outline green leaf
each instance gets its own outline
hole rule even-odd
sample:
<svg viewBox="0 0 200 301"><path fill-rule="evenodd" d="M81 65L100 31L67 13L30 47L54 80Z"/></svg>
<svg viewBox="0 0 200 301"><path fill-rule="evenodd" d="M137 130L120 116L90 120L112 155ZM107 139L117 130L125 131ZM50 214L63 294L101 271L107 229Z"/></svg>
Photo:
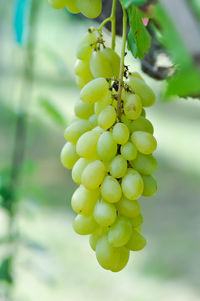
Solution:
<svg viewBox="0 0 200 301"><path fill-rule="evenodd" d="M130 29L128 37L128 47L131 51L134 57L144 58L144 53L148 53L148 49L150 48L151 41L151 37L147 30L142 21L142 15L139 9L137 8L133 5L132 5L128 7L128 13L129 19Z"/></svg>
<svg viewBox="0 0 200 301"><path fill-rule="evenodd" d="M10 284L14 283L13 282L12 271L12 257L9 256L9 257L4 258L0 266L0 281L4 281Z"/></svg>
<svg viewBox="0 0 200 301"><path fill-rule="evenodd" d="M63 116L57 109L54 104L47 99L45 98L41 98L40 101L40 105L45 111L52 120L56 123L62 126L62 127L66 125L66 122Z"/></svg>
<svg viewBox="0 0 200 301"><path fill-rule="evenodd" d="M136 6L140 6L144 5L147 1L148 0L121 0L121 2L125 9L126 8L127 9L131 4L132 6L132 4Z"/></svg>

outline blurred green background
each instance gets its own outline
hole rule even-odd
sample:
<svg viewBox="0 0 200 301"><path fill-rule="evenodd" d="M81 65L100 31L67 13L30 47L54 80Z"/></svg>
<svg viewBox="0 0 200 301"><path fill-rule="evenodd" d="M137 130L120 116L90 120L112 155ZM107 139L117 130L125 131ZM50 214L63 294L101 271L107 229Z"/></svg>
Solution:
<svg viewBox="0 0 200 301"><path fill-rule="evenodd" d="M144 218L143 230L148 242L147 247L141 252L133 253L128 265L122 272L115 274L104 270L99 266L89 245L87 237L81 237L74 233L71 225L73 217L73 213L70 207L70 199L75 186L71 179L71 174L62 167L59 158L60 151L64 143L63 132L73 113L73 105L79 97L79 89L75 86L73 67L76 55L76 48L83 34L92 23L72 16L63 11L57 11L51 8L46 1L41 1L34 29L33 75L32 89L27 80L26 59L28 48L17 44L13 27L14 1L0 1L0 43L1 47L0 68L0 188L9 180L16 128L16 123L23 108L27 115L26 123L27 137L25 147L25 156L16 190L18 199L14 230L17 238L11 243L5 239L10 226L8 211L2 206L0 210L0 257L2 262L0 269L0 300L37 301L91 300L156 301L200 301L200 217L200 112L199 101L194 99L175 99L170 102L162 102L161 97L161 84L152 80L144 75L145 79L155 90L158 96L156 105L147 111L147 115L154 125L158 146L156 156L159 162L159 168L155 175L158 182L158 192L156 196L148 199L144 198L140 202ZM14 258L11 274L13 274L14 286L6 275L5 260L9 254ZM127 62L133 70L140 70L139 62L128 56ZM111 37L106 33L107 44ZM4 196L0 196L1 204Z"/></svg>

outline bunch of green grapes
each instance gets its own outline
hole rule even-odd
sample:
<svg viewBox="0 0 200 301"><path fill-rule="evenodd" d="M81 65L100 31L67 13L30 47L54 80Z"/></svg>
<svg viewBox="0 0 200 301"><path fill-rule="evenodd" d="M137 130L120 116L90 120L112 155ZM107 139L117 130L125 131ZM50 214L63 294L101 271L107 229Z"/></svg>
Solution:
<svg viewBox="0 0 200 301"><path fill-rule="evenodd" d="M121 92L119 95L119 80L120 58L112 49L105 47L101 33L98 38L95 33L90 30L83 38L78 49L75 70L78 85L81 89L80 98L74 107L75 119L65 130L64 136L67 141L61 152L61 159L63 166L72 170L72 178L79 186L74 193L71 200L72 208L77 215L74 220L73 227L76 232L81 235L90 235L90 246L96 253L96 257L100 265L105 269L117 272L125 267L129 259L129 251L138 251L144 248L146 241L141 232L141 227L143 220L138 200L141 196L150 197L156 193L157 187L156 181L152 175L157 168L157 162L152 153L156 150L157 142L153 135L153 126L146 116L144 108L152 106L155 101L155 96L151 88L147 86L142 77L137 73L129 73L127 69L124 75Z"/></svg>
<svg viewBox="0 0 200 301"><path fill-rule="evenodd" d="M95 18L99 16L101 12L102 8L102 1L100 0L48 0L52 7L59 9L67 8L68 11L74 14L81 13L85 16L89 18Z"/></svg>

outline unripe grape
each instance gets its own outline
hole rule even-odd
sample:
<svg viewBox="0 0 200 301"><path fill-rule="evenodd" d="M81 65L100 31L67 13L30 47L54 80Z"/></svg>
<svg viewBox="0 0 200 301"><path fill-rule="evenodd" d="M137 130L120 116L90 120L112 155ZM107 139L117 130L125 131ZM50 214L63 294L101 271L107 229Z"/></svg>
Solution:
<svg viewBox="0 0 200 301"><path fill-rule="evenodd" d="M134 228L138 227L138 226L142 225L143 221L143 215L142 217L141 213L137 216L136 216L130 220L133 227Z"/></svg>
<svg viewBox="0 0 200 301"><path fill-rule="evenodd" d="M107 175L109 176L106 176L101 186L101 194L104 200L111 203L115 203L119 201L121 199L122 193L121 187L119 183L116 179L111 176Z"/></svg>
<svg viewBox="0 0 200 301"><path fill-rule="evenodd" d="M138 251L143 249L146 245L146 240L137 230L133 229L132 232L131 238L130 239L126 245L127 248L133 251Z"/></svg>
<svg viewBox="0 0 200 301"><path fill-rule="evenodd" d="M77 6L76 4L76 0L66 0L66 5L65 5L68 11L74 14L76 14L80 12L80 11Z"/></svg>
<svg viewBox="0 0 200 301"><path fill-rule="evenodd" d="M138 154L135 160L130 162L132 167L137 170L137 171L143 175L149 175L155 172L157 168L158 164L156 159L151 155L146 155L139 153Z"/></svg>
<svg viewBox="0 0 200 301"><path fill-rule="evenodd" d="M137 199L142 195L144 186L142 177L141 177L139 173L132 169L130 169L124 177L121 184L122 190L124 194L128 199L133 200Z"/></svg>
<svg viewBox="0 0 200 301"><path fill-rule="evenodd" d="M117 145L113 138L112 134L109 132L107 131L100 135L98 142L97 143L97 153L100 159L104 161L108 161L112 160L115 156L117 152Z"/></svg>
<svg viewBox="0 0 200 301"><path fill-rule="evenodd" d="M140 211L140 206L137 200L130 200L123 196L120 201L116 204L117 209L120 215L130 218L134 218L134 217L139 215Z"/></svg>
<svg viewBox="0 0 200 301"><path fill-rule="evenodd" d="M98 117L98 125L105 130L109 129L115 122L117 116L116 113L115 108L114 110L113 106L109 105L110 106L106 106L100 113Z"/></svg>
<svg viewBox="0 0 200 301"><path fill-rule="evenodd" d="M115 223L111 226L109 231L108 234L108 240L110 244L114 247L121 247L125 245L129 240L132 232L132 226L130 220L122 216L118 216L116 219Z"/></svg>
<svg viewBox="0 0 200 301"><path fill-rule="evenodd" d="M80 185L75 191L72 197L71 203L72 207L72 208L76 213L86 215L91 215L93 211L95 205L99 197L99 189L94 190L90 190L86 189L83 185Z"/></svg>
<svg viewBox="0 0 200 301"><path fill-rule="evenodd" d="M80 60L76 60L75 67L74 66L75 73L77 76L90 79L90 80L92 79L92 75L90 71L89 64L87 61Z"/></svg>
<svg viewBox="0 0 200 301"><path fill-rule="evenodd" d="M129 259L130 251L125 247L121 247L123 248L119 248L120 256L119 260L118 260L117 264L113 265L112 264L111 271L114 272L118 272L122 270L127 264Z"/></svg>
<svg viewBox="0 0 200 301"><path fill-rule="evenodd" d="M121 146L120 150L122 157L126 159L127 160L134 160L137 156L137 150L134 144L130 142L127 142L127 143Z"/></svg>
<svg viewBox="0 0 200 301"><path fill-rule="evenodd" d="M83 119L88 119L93 113L94 115L94 105L92 104L87 104L81 100L79 100L75 105L74 111L75 111L76 116Z"/></svg>
<svg viewBox="0 0 200 301"><path fill-rule="evenodd" d="M143 106L145 107L149 107L153 105L155 101L155 95L151 88L149 86L148 87L144 81L139 79L140 78L133 77L129 77L128 81L127 82L128 84L135 93L140 96L142 103Z"/></svg>
<svg viewBox="0 0 200 301"><path fill-rule="evenodd" d="M96 115L97 114L92 114L94 115L90 116L89 120L93 128L97 127L98 123L98 121Z"/></svg>
<svg viewBox="0 0 200 301"><path fill-rule="evenodd" d="M76 85L81 89L92 79L89 77L85 77L77 76L75 77Z"/></svg>
<svg viewBox="0 0 200 301"><path fill-rule="evenodd" d="M82 184L88 189L95 189L99 187L99 186L103 181L105 174L105 167L103 163L99 160L95 160L87 165L82 174L81 181L82 179Z"/></svg>
<svg viewBox="0 0 200 301"><path fill-rule="evenodd" d="M157 189L157 183L156 181L152 176L148 175L147 176L143 176L144 188L143 193L142 195L146 197L152 197L155 193L156 195Z"/></svg>
<svg viewBox="0 0 200 301"><path fill-rule="evenodd" d="M80 44L78 48L77 47L77 51L76 55L78 59L86 62L89 64L89 60L92 53L92 47L90 45L86 44Z"/></svg>
<svg viewBox="0 0 200 301"><path fill-rule="evenodd" d="M91 247L95 252L96 248L96 245L99 239L104 235L105 235L105 232L103 227L99 227L90 235L89 242Z"/></svg>
<svg viewBox="0 0 200 301"><path fill-rule="evenodd" d="M120 69L120 58L118 54L110 48L107 48L107 47L102 50L102 54L108 59L112 70L112 76L116 77L118 80Z"/></svg>
<svg viewBox="0 0 200 301"><path fill-rule="evenodd" d="M111 161L110 166L110 171L111 175L115 178L120 178L124 176L127 170L127 161L120 155L117 156Z"/></svg>
<svg viewBox="0 0 200 301"><path fill-rule="evenodd" d="M55 9L60 9L64 8L67 2L67 0L48 0L48 1L52 7L57 8Z"/></svg>
<svg viewBox="0 0 200 301"><path fill-rule="evenodd" d="M112 100L111 90L110 92L108 89L108 92L104 99L102 101L98 102L95 103L95 108L94 106L95 113L97 116L98 118L98 116L103 109L107 106L111 104Z"/></svg>
<svg viewBox="0 0 200 301"><path fill-rule="evenodd" d="M93 233L97 227L97 224L94 219L93 216L89 216L78 214L74 220L73 223L73 227L75 232L81 235L87 235Z"/></svg>
<svg viewBox="0 0 200 301"><path fill-rule="evenodd" d="M91 161L84 158L79 158L76 162L72 169L72 178L75 183L80 184L81 184L81 179L82 173L85 168Z"/></svg>
<svg viewBox="0 0 200 301"><path fill-rule="evenodd" d="M114 223L117 216L116 212L116 208L113 204L109 203L106 202L102 200L101 202L97 202L94 209L94 213L93 211L94 218L97 223L102 226L109 226L113 224Z"/></svg>
<svg viewBox="0 0 200 301"><path fill-rule="evenodd" d="M122 144L122 145L126 143L128 141L129 137L129 130L127 126L125 124L121 123L116 123L113 128L113 132L112 132L114 140L118 143L116 144Z"/></svg>
<svg viewBox="0 0 200 301"><path fill-rule="evenodd" d="M92 129L90 122L87 120L83 119L79 119L75 121L72 124L67 127L64 133L64 137L66 140L75 144L79 138L82 134Z"/></svg>
<svg viewBox="0 0 200 301"><path fill-rule="evenodd" d="M101 101L106 97L109 86L109 85L105 78L97 78L91 81L87 84L84 87L81 91L80 96L81 100L82 100L86 103L94 103L100 101Z"/></svg>
<svg viewBox="0 0 200 301"><path fill-rule="evenodd" d="M136 131L135 133L134 131L131 137L132 142L134 143L139 152L140 152L143 154L149 154L153 153L156 149L157 145L157 142L153 135L149 133L141 131Z"/></svg>
<svg viewBox="0 0 200 301"><path fill-rule="evenodd" d="M152 134L153 134L154 130L152 125L150 121L144 117L142 116L140 116L137 120L133 121L130 126L130 130L132 133L136 131L141 131L148 132Z"/></svg>
<svg viewBox="0 0 200 301"><path fill-rule="evenodd" d="M77 142L76 147L76 151L80 157L89 158L87 159L97 156L97 142L99 138L100 134L98 132L94 131L89 131L80 136L80 137Z"/></svg>
<svg viewBox="0 0 200 301"><path fill-rule="evenodd" d="M93 52L90 57L90 68L92 75L96 78L101 77L108 78L112 77L112 68L109 61L106 56L105 57L101 51L93 51Z"/></svg>
<svg viewBox="0 0 200 301"><path fill-rule="evenodd" d="M81 13L88 18L96 18L100 15L102 8L102 4L101 0L76 0L76 4Z"/></svg>
<svg viewBox="0 0 200 301"><path fill-rule="evenodd" d="M127 99L124 106L124 112L127 118L131 120L135 120L140 116L142 109L142 104L141 100L139 96L135 94L130 94Z"/></svg>
<svg viewBox="0 0 200 301"><path fill-rule="evenodd" d="M78 153L77 155L75 145L69 142L67 142L64 146L61 152L61 161L64 167L70 169L71 169L79 158Z"/></svg>

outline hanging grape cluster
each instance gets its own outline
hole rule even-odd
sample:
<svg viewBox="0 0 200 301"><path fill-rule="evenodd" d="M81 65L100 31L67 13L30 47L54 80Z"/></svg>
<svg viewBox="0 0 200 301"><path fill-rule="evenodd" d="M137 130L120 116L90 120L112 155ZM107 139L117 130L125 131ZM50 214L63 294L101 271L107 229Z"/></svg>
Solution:
<svg viewBox="0 0 200 301"><path fill-rule="evenodd" d="M141 233L141 226L143 219L138 200L141 196L150 197L156 193L157 185L151 174L155 172L158 163L152 154L156 150L157 143L153 135L153 127L151 123L146 117L144 107L151 107L155 101L155 96L151 88L147 86L142 77L137 73L130 73L126 65L122 83L119 82L120 64L120 56L110 48L105 47L101 31L96 33L90 29L83 38L78 48L75 69L77 85L81 88L80 99L76 104L74 110L76 118L65 130L64 136L67 141L61 152L61 160L64 167L71 169L74 182L80 185L73 194L71 201L72 208L77 214L73 223L74 230L81 235L90 235L90 246L96 253L96 257L100 265L105 269L117 272L123 269L128 261L130 251L137 251L143 249L146 244L146 240Z"/></svg>

